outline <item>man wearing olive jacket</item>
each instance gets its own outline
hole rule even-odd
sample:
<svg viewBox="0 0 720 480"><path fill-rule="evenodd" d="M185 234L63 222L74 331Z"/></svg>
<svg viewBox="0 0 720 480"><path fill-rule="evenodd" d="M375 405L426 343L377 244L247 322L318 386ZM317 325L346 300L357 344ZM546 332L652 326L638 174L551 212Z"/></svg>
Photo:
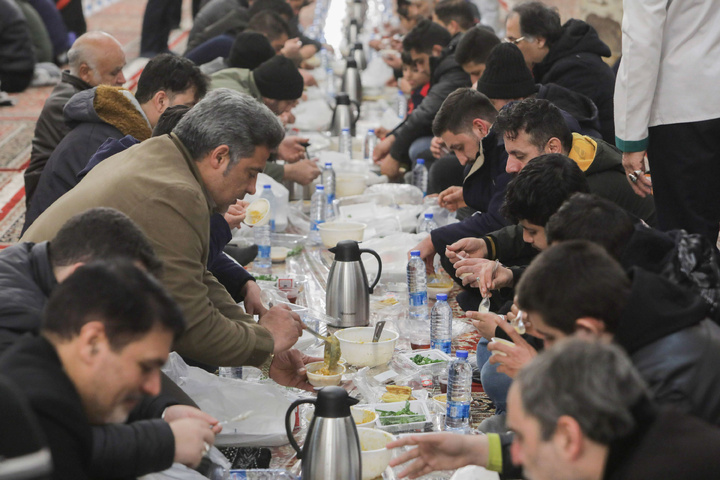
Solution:
<svg viewBox="0 0 720 480"><path fill-rule="evenodd" d="M163 283L181 307L188 323L187 329L174 346L177 352L194 360L212 365L267 365L272 378L285 385L311 389L304 379L304 363L308 359L295 350L289 350L301 333L299 318L288 310L277 307L264 314L258 325L238 306L226 290L206 269L209 246L209 218L212 211L223 212L240 197L255 191L255 177L262 171L270 151L280 143L284 133L281 125L272 112L248 96L220 88L207 96L184 117L170 135L150 139L108 159L96 167L71 191L58 200L36 220L23 237L22 241L41 241L51 238L68 217L95 206L105 206L119 209L135 221L148 237L164 265Z"/></svg>

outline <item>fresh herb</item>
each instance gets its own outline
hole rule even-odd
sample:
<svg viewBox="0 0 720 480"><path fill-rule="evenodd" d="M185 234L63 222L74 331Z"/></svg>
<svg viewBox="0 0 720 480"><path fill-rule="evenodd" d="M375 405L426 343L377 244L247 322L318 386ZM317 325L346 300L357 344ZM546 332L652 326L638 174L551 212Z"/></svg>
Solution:
<svg viewBox="0 0 720 480"><path fill-rule="evenodd" d="M299 245L288 251L287 256L288 257L294 256L300 254L303 250L304 246L303 245Z"/></svg>
<svg viewBox="0 0 720 480"><path fill-rule="evenodd" d="M406 405L402 410L396 411L387 411L376 409L376 411L379 415L380 419L380 424L384 426L406 424L425 421L426 419L425 415L417 414L410 409L410 402L406 400ZM386 418L388 417L395 417L393 418Z"/></svg>
<svg viewBox="0 0 720 480"><path fill-rule="evenodd" d="M278 277L277 277L273 275L266 275L262 274L264 275L255 275L255 279L257 280L264 281L268 281L272 282L277 281Z"/></svg>
<svg viewBox="0 0 720 480"><path fill-rule="evenodd" d="M420 365L426 365L438 363L441 363L445 360L438 360L423 356L420 354L418 354L411 358L411 359L415 364Z"/></svg>

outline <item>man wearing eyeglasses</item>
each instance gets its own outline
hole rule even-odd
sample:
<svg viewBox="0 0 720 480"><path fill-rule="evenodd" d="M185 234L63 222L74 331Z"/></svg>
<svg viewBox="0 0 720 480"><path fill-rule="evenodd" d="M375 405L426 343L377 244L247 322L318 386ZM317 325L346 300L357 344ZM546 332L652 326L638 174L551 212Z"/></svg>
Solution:
<svg viewBox="0 0 720 480"><path fill-rule="evenodd" d="M593 27L581 20L571 19L562 26L558 12L540 2L535 1L520 4L513 8L507 19L505 41L517 45L523 55L528 66L532 71L536 82L541 84L554 83L589 97L598 106L602 137L606 141L614 143L613 97L615 78L612 70L601 58L610 56L611 52L608 46L601 40Z"/></svg>

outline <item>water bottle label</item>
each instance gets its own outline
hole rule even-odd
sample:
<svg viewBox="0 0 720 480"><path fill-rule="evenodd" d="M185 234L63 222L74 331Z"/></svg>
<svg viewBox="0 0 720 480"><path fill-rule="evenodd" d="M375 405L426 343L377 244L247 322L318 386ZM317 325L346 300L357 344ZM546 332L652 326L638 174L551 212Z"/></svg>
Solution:
<svg viewBox="0 0 720 480"><path fill-rule="evenodd" d="M463 402L456 402L448 401L447 406L447 410L446 415L451 418L458 419L462 419L469 418L470 408L470 404Z"/></svg>
<svg viewBox="0 0 720 480"><path fill-rule="evenodd" d="M331 193L327 195L328 199L328 203L331 205L335 197L335 194L333 193Z"/></svg>
<svg viewBox="0 0 720 480"><path fill-rule="evenodd" d="M275 226L276 224L274 219L271 219L269 222L270 228L273 233L275 230Z"/></svg>
<svg viewBox="0 0 720 480"><path fill-rule="evenodd" d="M324 223L324 221L313 220L312 222L311 220L310 230L313 231L318 231L318 225L322 223Z"/></svg>
<svg viewBox="0 0 720 480"><path fill-rule="evenodd" d="M427 294L426 290L421 292L417 292L409 294L409 303L411 307L416 307L420 306L427 305L428 301L427 300Z"/></svg>
<svg viewBox="0 0 720 480"><path fill-rule="evenodd" d="M445 353L450 354L451 352L451 341L449 340L442 340L438 341L431 341L431 349L435 349L443 351Z"/></svg>
<svg viewBox="0 0 720 480"><path fill-rule="evenodd" d="M268 245L259 245L258 248L258 256L261 258L270 258L270 253L271 247Z"/></svg>

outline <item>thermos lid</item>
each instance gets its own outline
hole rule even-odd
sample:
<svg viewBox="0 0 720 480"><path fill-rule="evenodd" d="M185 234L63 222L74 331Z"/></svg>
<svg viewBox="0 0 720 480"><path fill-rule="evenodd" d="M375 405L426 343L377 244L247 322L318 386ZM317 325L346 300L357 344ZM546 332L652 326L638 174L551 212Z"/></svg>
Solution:
<svg viewBox="0 0 720 480"><path fill-rule="evenodd" d="M350 105L350 99L348 94L343 92L336 95L336 101L337 105Z"/></svg>
<svg viewBox="0 0 720 480"><path fill-rule="evenodd" d="M360 249L357 241L351 240L345 240L338 242L336 246L329 249L330 252L335 254L334 261L346 262L359 261L361 257Z"/></svg>
<svg viewBox="0 0 720 480"><path fill-rule="evenodd" d="M315 416L327 418L342 418L351 416L350 406L359 403L357 399L350 397L343 388L335 386L323 387L318 393L315 410Z"/></svg>
<svg viewBox="0 0 720 480"><path fill-rule="evenodd" d="M358 68L356 60L353 58L348 58L347 61L346 66L349 70L349 68L353 68L357 69Z"/></svg>

